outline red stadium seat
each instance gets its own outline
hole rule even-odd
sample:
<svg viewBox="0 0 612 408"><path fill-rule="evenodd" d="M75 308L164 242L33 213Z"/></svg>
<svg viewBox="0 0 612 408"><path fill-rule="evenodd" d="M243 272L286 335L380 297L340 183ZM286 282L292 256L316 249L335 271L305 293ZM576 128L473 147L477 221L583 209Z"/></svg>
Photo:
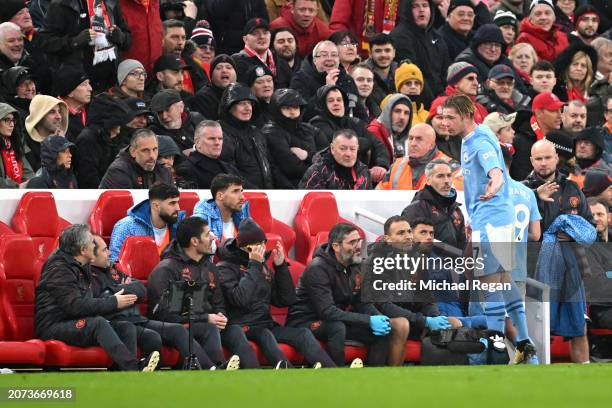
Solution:
<svg viewBox="0 0 612 408"><path fill-rule="evenodd" d="M38 264L31 262L34 250L31 238L24 235L11 234L10 236L5 236L0 244L0 365L21 366L42 366L45 360L45 346L43 341L33 338L34 279L37 275ZM31 257L26 256L29 252Z"/></svg>
<svg viewBox="0 0 612 408"><path fill-rule="evenodd" d="M195 192L188 192L183 191L180 192L179 205L180 209L185 211L187 217L191 216L193 212L194 207L200 200L199 195Z"/></svg>
<svg viewBox="0 0 612 408"><path fill-rule="evenodd" d="M570 341L565 339L561 336L550 336L551 346L550 344L551 362L570 362L571 360L569 347L570 345Z"/></svg>
<svg viewBox="0 0 612 408"><path fill-rule="evenodd" d="M124 273L129 275L141 281L146 285L149 274L160 261L158 250L154 239L148 236L132 236L127 238L123 244L122 248L117 260L117 268Z"/></svg>
<svg viewBox="0 0 612 408"><path fill-rule="evenodd" d="M53 250L57 247L59 235L70 223L59 216L57 210L54 198L51 192L38 191L34 192L26 192L22 197L12 218L12 224L13 230L17 233L29 235L32 239L37 252L36 259L44 261Z"/></svg>
<svg viewBox="0 0 612 408"><path fill-rule="evenodd" d="M305 264L309 263L316 248L319 244L327 241L327 234L336 223L343 222L354 224L339 215L338 209L335 197L331 192L309 192L303 198L294 220L294 224L296 233L296 241L295 256L297 260ZM365 238L364 231L357 227L362 238Z"/></svg>
<svg viewBox="0 0 612 408"><path fill-rule="evenodd" d="M286 224L272 217L269 200L266 193L258 192L249 192L244 193L245 199L249 201L249 208L251 217L259 224L266 234L268 241L281 240L286 253L288 253L295 243L296 235L293 229Z"/></svg>
<svg viewBox="0 0 612 408"><path fill-rule="evenodd" d="M14 232L9 226L4 223L0 221L0 237L7 234L14 234Z"/></svg>
<svg viewBox="0 0 612 408"><path fill-rule="evenodd" d="M93 233L99 235L105 240L108 245L110 238L115 223L127 215L127 211L134 205L134 201L131 192L124 190L108 190L101 193L97 201L89 218L89 224Z"/></svg>

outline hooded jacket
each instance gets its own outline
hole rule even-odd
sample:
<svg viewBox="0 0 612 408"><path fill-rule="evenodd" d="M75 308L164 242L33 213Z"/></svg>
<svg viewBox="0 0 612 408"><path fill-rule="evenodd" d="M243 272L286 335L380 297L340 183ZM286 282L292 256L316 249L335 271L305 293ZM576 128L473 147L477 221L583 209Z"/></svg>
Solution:
<svg viewBox="0 0 612 408"><path fill-rule="evenodd" d="M147 236L154 237L154 232L151 217L151 210L150 201L146 199L130 208L127 213L127 216L118 221L113 228L109 244L110 256L111 261L116 261L119 255L124 242L129 236ZM176 223L169 225L171 236L171 240L175 238L177 226L185 217L186 212L181 210L178 214L178 218Z"/></svg>
<svg viewBox="0 0 612 408"><path fill-rule="evenodd" d="M90 106L87 125L76 139L77 152L76 163L79 188L86 188L97 189L105 173L121 149L118 135L114 138L110 138L110 131L113 127L125 125L130 119L132 115L130 109L125 103L106 94L101 94L93 100Z"/></svg>
<svg viewBox="0 0 612 408"><path fill-rule="evenodd" d="M37 172L35 176L28 181L27 188L32 189L78 189L77 180L72 171L72 166L69 168L57 165L57 159L60 151L55 148L49 141L47 137L41 144L41 167Z"/></svg>
<svg viewBox="0 0 612 408"><path fill-rule="evenodd" d="M332 33L327 24L321 20L316 16L308 27L304 28L297 24L293 18L290 4L285 4L280 11L280 17L273 20L270 24L270 31L282 27L290 27L297 36L297 52L299 56L303 58L311 52L314 47L319 41L326 40Z"/></svg>
<svg viewBox="0 0 612 408"><path fill-rule="evenodd" d="M157 163L152 171L146 171L140 166L130 154L128 146L120 151L115 160L111 163L103 177L98 188L103 189L148 189L153 185L159 183L174 184L172 176L169 170L165 167Z"/></svg>
<svg viewBox="0 0 612 408"><path fill-rule="evenodd" d="M211 199L198 201L193 210L193 216L197 216L207 221L211 232L220 240L223 235L223 221L219 207L216 204L215 200L211 198ZM244 219L250 218L250 205L249 201L246 201L243 206L241 211L232 212L232 220L236 228L237 228Z"/></svg>
<svg viewBox="0 0 612 408"><path fill-rule="evenodd" d="M148 305L148 316L157 320L174 323L188 323L188 313L187 304L183 304L183 310L181 314L172 314L168 309L169 281L186 281L187 270L192 281L200 283L203 289L202 307L203 313L192 313L191 318L193 322L208 322L208 314L226 313L224 300L217 268L211 261L209 256L205 256L197 262L186 255L184 250L174 239L161 254L161 260L148 277L147 291ZM199 308L200 304L193 306Z"/></svg>
<svg viewBox="0 0 612 408"><path fill-rule="evenodd" d="M281 189L293 189L297 188L300 180L310 165L316 152L315 139L318 129L311 125L302 121L305 106L306 102L297 91L289 89L283 89L275 92L270 103L270 113L273 119L263 127L262 132L266 137L270 151L270 155L276 169L274 173L275 187ZM290 119L281 114L281 107L299 106L301 110L300 115L297 119ZM290 149L294 147L307 151L307 156L305 160L300 160Z"/></svg>
<svg viewBox="0 0 612 408"><path fill-rule="evenodd" d="M328 147L332 141L333 133L338 130L345 129L353 129L359 138L359 160L370 167L377 166L388 168L390 163L390 157L384 147L383 143L368 131L365 123L359 119L346 116L346 112L348 112L348 98L345 92L337 85L325 85L317 90L316 96L318 115L311 119L309 122L319 130L315 137L315 147L318 152ZM328 93L336 89L342 93L345 109L345 116L341 117L336 117L328 110L326 100Z"/></svg>
<svg viewBox="0 0 612 408"><path fill-rule="evenodd" d="M462 212L460 208L461 204L457 202L457 193L455 189L451 189L451 195L447 196L443 196L436 192L430 185L426 185L423 189L419 190L414 196L412 202L402 212L402 216L406 217L411 220L421 217L431 218L434 225L434 238L438 240L463 250L466 244L465 227L465 220Z"/></svg>
<svg viewBox="0 0 612 408"><path fill-rule="evenodd" d="M523 183L534 191L537 201L539 211L542 217L541 221L541 230L546 232L558 216L562 214L570 214L579 215L589 222L593 224L593 218L588 204L586 198L578 185L573 181L568 179L561 173L556 171L554 182L558 184L560 188L550 197L554 200L551 202L541 200L535 190L545 182L532 171L528 176Z"/></svg>
<svg viewBox="0 0 612 408"><path fill-rule="evenodd" d="M198 112L206 118L210 120L219 120L219 107L224 88L221 88L213 84L210 85L212 86L203 88L196 92L196 94L187 101L187 104L192 111Z"/></svg>
<svg viewBox="0 0 612 408"><path fill-rule="evenodd" d="M367 190L372 188L371 176L367 166L358 159L351 170L337 163L330 151L329 147L314 156L313 163L308 169L302 178L299 184L299 189L316 190Z"/></svg>
<svg viewBox="0 0 612 408"><path fill-rule="evenodd" d="M446 84L445 78L450 62L447 45L443 38L433 30L433 24L435 17L433 10L437 9L432 0L427 0L432 11L429 23L426 28L420 28L415 24L412 12L412 0L405 0L400 3L399 22L390 34L396 48L396 62L408 59L423 71L425 84L422 94L424 105L429 106L434 98L442 94Z"/></svg>
<svg viewBox="0 0 612 408"><path fill-rule="evenodd" d="M580 159L576 158L576 164L569 175L569 179L577 183L582 190L587 170L598 169L609 174L612 174L612 163L609 163L602 159L605 148L604 140L604 136L608 131L600 127L596 127L594 128L587 128L579 132L575 135L574 142L574 153L576 150L576 143L581 140L589 141L595 145L595 156L591 159Z"/></svg>
<svg viewBox="0 0 612 408"><path fill-rule="evenodd" d="M521 23L518 37L515 42L516 44L524 42L531 44L535 50L539 59L548 61L552 63L557 55L569 45L567 37L555 24L550 31L545 31L531 23L526 16Z"/></svg>
<svg viewBox="0 0 612 408"><path fill-rule="evenodd" d="M30 113L26 118L25 123L25 127L29 137L26 137L26 144L30 152L26 152L26 156L32 167L36 172L40 167L40 144L44 139L36 128L36 126L47 114L52 108L59 104L62 119L61 124L61 132L65 135L67 131L69 122L67 105L59 99L45 95L36 95L32 100L30 104Z"/></svg>
<svg viewBox="0 0 612 408"><path fill-rule="evenodd" d="M413 111L414 105L406 95L397 93L389 97L379 117L370 123L367 129L371 133L384 144L389 157L392 158L405 155L405 143L407 139L409 129L412 127ZM401 100L407 101L405 105L409 107L410 111L408 124L398 137L392 134L392 121L391 114L393 109L397 104Z"/></svg>
<svg viewBox="0 0 612 408"><path fill-rule="evenodd" d="M274 272L265 264L249 259L248 252L244 251L237 246L236 240L232 238L225 241L218 253L220 260L217 265L223 294L226 301L228 323L241 325L247 330L251 327L265 327L270 328L276 325L270 314L270 304L279 307L286 307L292 305L295 301L295 291L293 281L286 262L278 266L274 264Z"/></svg>
<svg viewBox="0 0 612 408"><path fill-rule="evenodd" d="M259 129L252 124L256 115L257 100L249 88L238 83L228 85L224 92L219 107L219 114L224 136L222 152L219 159L235 164L244 179L248 180L255 188L264 189L273 189L273 181L268 149L266 139ZM240 121L229 112L233 104L245 100L253 101L253 114L250 121Z"/></svg>
<svg viewBox="0 0 612 408"><path fill-rule="evenodd" d="M477 46L475 46L473 39L470 46L461 52L456 58L455 62L463 61L471 64L478 70L478 79L479 83L483 83L487 80L490 69L496 65L503 64L508 66L514 73L515 78L519 78L518 77L510 61L503 51L503 48L499 59L491 64L485 61L476 50Z"/></svg>
<svg viewBox="0 0 612 408"><path fill-rule="evenodd" d="M370 321L370 316L382 314L372 305L361 302L361 280L360 265L354 264L346 267L338 262L330 244L326 243L319 246L315 251L311 262L300 277L296 290L296 301L289 309L287 319L287 326L303 326L318 321L339 321L349 325L369 329Z"/></svg>
<svg viewBox="0 0 612 408"><path fill-rule="evenodd" d="M34 323L36 338L50 339L50 328L58 323L82 318L109 314L117 309L117 298L113 296L104 298L94 298L91 289L91 274L89 265L81 265L72 255L59 249L51 254L43 266L41 276L36 289L36 297Z"/></svg>

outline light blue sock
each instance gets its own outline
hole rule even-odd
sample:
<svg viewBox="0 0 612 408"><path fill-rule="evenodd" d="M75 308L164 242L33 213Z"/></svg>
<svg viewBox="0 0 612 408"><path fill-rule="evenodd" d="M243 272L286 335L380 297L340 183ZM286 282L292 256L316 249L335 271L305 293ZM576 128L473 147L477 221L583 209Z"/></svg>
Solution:
<svg viewBox="0 0 612 408"><path fill-rule="evenodd" d="M506 311L517 331L516 337L515 339L516 343L529 338L524 305L519 291L514 282L511 282L511 291L504 291L503 294L505 302L505 307Z"/></svg>
<svg viewBox="0 0 612 408"><path fill-rule="evenodd" d="M485 291L484 296L484 309L488 329L499 331L505 334L505 304L503 300L503 295L498 291Z"/></svg>

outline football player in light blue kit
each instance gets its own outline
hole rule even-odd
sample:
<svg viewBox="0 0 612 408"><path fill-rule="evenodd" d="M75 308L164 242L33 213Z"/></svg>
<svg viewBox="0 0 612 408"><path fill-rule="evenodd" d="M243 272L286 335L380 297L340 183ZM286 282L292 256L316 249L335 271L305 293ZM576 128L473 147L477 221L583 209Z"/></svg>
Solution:
<svg viewBox="0 0 612 408"><path fill-rule="evenodd" d="M510 285L511 290L484 290L484 309L489 329L504 332L505 326L505 318L506 312L517 329L517 345L514 362L516 364L530 360L535 353L535 347L528 337L525 311L520 292L513 282L510 273L514 265L513 243L515 239L514 228L515 215L513 202L510 193L510 178L506 169L498 139L489 128L474 122L474 104L467 96L458 94L448 97L442 105L442 120L451 135L462 137L461 157L465 203L471 222L473 241L480 243L481 253L478 255L484 259L484 269L475 269L474 274L483 283L504 283Z"/></svg>

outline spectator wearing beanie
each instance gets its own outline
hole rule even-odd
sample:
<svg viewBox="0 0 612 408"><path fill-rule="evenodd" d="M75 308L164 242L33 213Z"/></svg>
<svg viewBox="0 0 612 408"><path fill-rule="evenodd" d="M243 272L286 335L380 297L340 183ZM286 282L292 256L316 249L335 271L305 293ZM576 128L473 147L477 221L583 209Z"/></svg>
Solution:
<svg viewBox="0 0 612 408"><path fill-rule="evenodd" d="M182 158L182 154L172 137L164 135L158 135L158 163L167 168L170 172L175 183L176 183L176 177L175 164Z"/></svg>
<svg viewBox="0 0 612 408"><path fill-rule="evenodd" d="M484 83L488 77L489 70L496 65L503 64L513 69L510 61L505 54L506 44L501 30L496 24L485 24L478 29L474 35L469 47L459 54L456 59L457 62L467 62L473 65L477 70L479 83Z"/></svg>
<svg viewBox="0 0 612 408"><path fill-rule="evenodd" d="M532 0L530 7L530 11L529 16L522 21L520 25L520 33L515 43L528 42L534 47L539 59L553 62L557 55L568 46L568 42L567 35L560 30L555 24L555 16L554 7L551 0Z"/></svg>
<svg viewBox="0 0 612 408"><path fill-rule="evenodd" d="M143 99L144 97L144 93L145 83L147 79L147 74L144 65L135 59L126 59L119 64L117 72L117 85L110 90L110 94L114 97L120 99L124 99L132 97Z"/></svg>
<svg viewBox="0 0 612 408"><path fill-rule="evenodd" d="M584 183L583 191L586 197L595 197L606 203L608 207L612 207L612 175L608 172L603 171L599 169L591 169L586 172Z"/></svg>
<svg viewBox="0 0 612 408"><path fill-rule="evenodd" d="M612 164L605 162L602 158L604 147L604 133L607 131L600 127L588 127L576 134L574 141L575 165L569 176L569 178L577 183L582 188L584 184L584 178L587 170L593 170L598 169L612 175Z"/></svg>
<svg viewBox="0 0 612 408"><path fill-rule="evenodd" d="M426 109L421 96L425 85L423 75L420 69L415 64L407 63L402 63L395 71L395 86L399 93L401 93L409 97L412 103L412 125L426 122L429 113Z"/></svg>
<svg viewBox="0 0 612 408"><path fill-rule="evenodd" d="M132 35L132 45L122 54L122 58L140 61L147 72L151 75L154 63L162 54L162 21L160 15L160 9L159 0L150 0L146 1L136 0L120 0L121 6L126 23Z"/></svg>
<svg viewBox="0 0 612 408"><path fill-rule="evenodd" d="M21 127L23 128L25 118L28 114L31 101L37 93L36 84L29 68L20 66L16 66L0 73L1 93L0 97L16 109L17 109L20 115Z"/></svg>
<svg viewBox="0 0 612 408"><path fill-rule="evenodd" d="M561 3L557 0L551 0L553 4L554 8L555 16L555 25L559 27L559 30L567 35L573 30L574 26L575 17L574 12L579 1L580 0L570 0L570 2L565 1Z"/></svg>
<svg viewBox="0 0 612 408"><path fill-rule="evenodd" d="M528 16L531 0L500 0L499 2L491 7L491 15L495 15L499 11L505 12L506 11L512 12L516 17L517 21L521 21L524 17Z"/></svg>
<svg viewBox="0 0 612 408"><path fill-rule="evenodd" d="M474 33L479 26L491 22L491 18L485 5L480 3L476 7L471 0L452 0L449 5L444 25L437 31L447 44L450 60L453 61L462 51L468 47Z"/></svg>
<svg viewBox="0 0 612 408"><path fill-rule="evenodd" d="M233 58L225 54L220 54L215 57L210 64L211 86L199 90L192 98L188 99L188 105L192 111L198 112L208 119L216 121L219 117L219 105L223 92L231 83L235 83L237 79L236 67Z"/></svg>
<svg viewBox="0 0 612 408"><path fill-rule="evenodd" d="M247 72L245 80L245 84L249 87L258 100L258 106L257 115L255 119L255 125L259 128L263 127L272 117L270 111L270 103L274 90L274 78L271 71L266 67L258 66L252 66Z"/></svg>
<svg viewBox="0 0 612 408"><path fill-rule="evenodd" d="M512 12L508 11L504 11L500 10L494 15L493 23L499 27L500 27L506 46L506 50L510 50L514 44L518 34L518 21L516 17Z"/></svg>
<svg viewBox="0 0 612 408"><path fill-rule="evenodd" d="M590 46L594 39L598 37L598 33L600 22L600 17L596 8L592 5L588 4L584 4L576 9L574 16L574 26L575 30L568 34L568 37L570 44L576 42L584 42Z"/></svg>
<svg viewBox="0 0 612 408"><path fill-rule="evenodd" d="M77 181L72 171L72 155L70 149L75 145L62 136L52 135L44 139L41 145L41 168L34 177L29 180L26 188L33 189L78 189Z"/></svg>
<svg viewBox="0 0 612 408"><path fill-rule="evenodd" d="M548 132L545 139L553 143L554 147L559 159L557 166L558 171L566 176L570 174L573 161L571 163L570 161L574 155L574 144L573 135L562 129L555 129Z"/></svg>
<svg viewBox="0 0 612 408"><path fill-rule="evenodd" d="M75 160L75 165L79 187L97 189L106 171L123 146L119 143L119 136L121 127L126 125L133 117L134 113L124 101L114 98L108 94L100 94L94 98L90 105L87 125L81 132L76 140L77 152Z"/></svg>
<svg viewBox="0 0 612 408"><path fill-rule="evenodd" d="M65 102L69 113L69 126L64 136L73 143L83 129L87 122L87 105L90 103L92 95L92 87L88 76L81 69L70 66L66 66L59 69L56 75L56 80L55 85L58 98Z"/></svg>
<svg viewBox="0 0 612 408"><path fill-rule="evenodd" d="M200 65L210 79L210 65L216 54L216 42L212 32L209 27L209 23L205 20L202 20L197 23L196 28L192 31L192 35L190 39L195 45L195 50L192 56L193 60Z"/></svg>
<svg viewBox="0 0 612 408"><path fill-rule="evenodd" d="M435 97L443 94L445 85L444 76L451 62L445 40L433 29L433 25L436 13L436 8L433 1L428 1L429 6L424 16L414 20L418 9L412 7L414 0L403 0L400 5L400 10L397 24L390 34L396 49L396 61L402 61L408 59L423 70L425 82L425 88L422 94L425 106L429 106ZM426 14L430 15L428 20Z"/></svg>
<svg viewBox="0 0 612 408"><path fill-rule="evenodd" d="M488 114L486 108L477 102L476 99L478 92L478 71L472 64L465 62L457 62L448 67L447 82L447 86L445 92L445 96L451 96L458 93L464 94L471 99L475 106L474 119L476 123L480 124ZM435 103L440 97L433 101Z"/></svg>

